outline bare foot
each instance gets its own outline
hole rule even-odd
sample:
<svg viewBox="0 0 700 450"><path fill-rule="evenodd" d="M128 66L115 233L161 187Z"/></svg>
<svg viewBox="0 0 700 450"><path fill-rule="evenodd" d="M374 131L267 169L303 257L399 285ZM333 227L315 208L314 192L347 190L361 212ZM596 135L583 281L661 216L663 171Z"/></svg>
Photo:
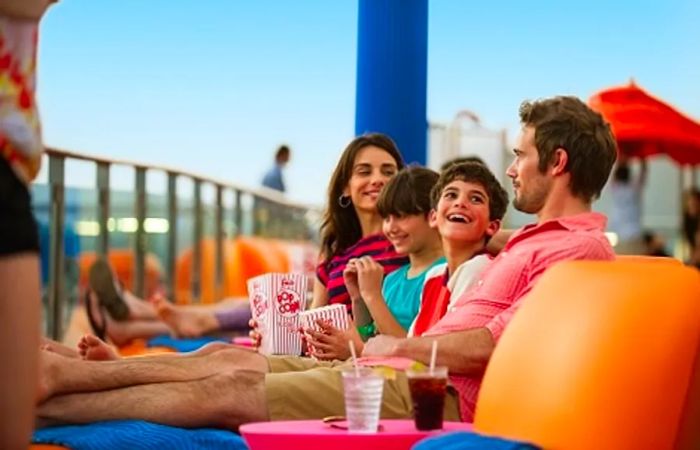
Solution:
<svg viewBox="0 0 700 450"><path fill-rule="evenodd" d="M53 393L53 385L52 383L56 375L60 370L58 366L61 360L67 360L66 358L57 353L46 350L41 350L39 353L39 371L38 384L36 394L36 404L39 405L48 399Z"/></svg>
<svg viewBox="0 0 700 450"><path fill-rule="evenodd" d="M79 358L80 356L77 351L60 343L44 338L42 338L42 342L40 346L40 350L48 351L60 354L60 355L72 358Z"/></svg>
<svg viewBox="0 0 700 450"><path fill-rule="evenodd" d="M190 309L176 306L163 299L157 299L153 301L157 313L161 320L166 323L177 337L198 337L219 329L219 324L212 312L199 310L192 308Z"/></svg>
<svg viewBox="0 0 700 450"><path fill-rule="evenodd" d="M82 337L78 343L78 351L82 359L95 361L116 360L121 358L114 349L108 344L94 335L89 335L89 334Z"/></svg>

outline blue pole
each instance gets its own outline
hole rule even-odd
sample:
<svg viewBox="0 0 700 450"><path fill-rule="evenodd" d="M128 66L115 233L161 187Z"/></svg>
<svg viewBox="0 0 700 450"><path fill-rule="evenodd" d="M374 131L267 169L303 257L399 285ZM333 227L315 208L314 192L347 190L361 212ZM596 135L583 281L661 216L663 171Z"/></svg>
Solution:
<svg viewBox="0 0 700 450"><path fill-rule="evenodd" d="M358 48L355 131L357 135L368 132L383 132L395 140L407 163L426 164L427 120L426 106L427 86L427 48L428 0L359 0L358 21Z"/></svg>

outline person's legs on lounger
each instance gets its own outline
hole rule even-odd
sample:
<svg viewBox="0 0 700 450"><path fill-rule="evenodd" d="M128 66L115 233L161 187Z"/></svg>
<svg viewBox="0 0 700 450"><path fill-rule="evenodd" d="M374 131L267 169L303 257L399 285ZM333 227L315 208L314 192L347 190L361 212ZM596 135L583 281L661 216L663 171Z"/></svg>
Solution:
<svg viewBox="0 0 700 450"><path fill-rule="evenodd" d="M173 356L161 355L152 357L128 358L116 361L84 361L43 350L40 356L42 364L40 382L41 392L39 396L41 401L62 394L77 392L89 392L114 389L141 384L190 381L243 368L265 374L269 369L267 358L253 351L230 346L214 352L193 353L186 356Z"/></svg>

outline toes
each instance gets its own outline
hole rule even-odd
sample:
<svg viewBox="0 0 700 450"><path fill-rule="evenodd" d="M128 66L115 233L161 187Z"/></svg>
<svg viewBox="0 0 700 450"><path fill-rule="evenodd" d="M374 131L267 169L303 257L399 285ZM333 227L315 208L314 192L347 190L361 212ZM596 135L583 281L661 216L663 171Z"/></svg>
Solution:
<svg viewBox="0 0 700 450"><path fill-rule="evenodd" d="M91 346L100 345L103 341L96 336L94 335L87 335L84 337L86 345Z"/></svg>

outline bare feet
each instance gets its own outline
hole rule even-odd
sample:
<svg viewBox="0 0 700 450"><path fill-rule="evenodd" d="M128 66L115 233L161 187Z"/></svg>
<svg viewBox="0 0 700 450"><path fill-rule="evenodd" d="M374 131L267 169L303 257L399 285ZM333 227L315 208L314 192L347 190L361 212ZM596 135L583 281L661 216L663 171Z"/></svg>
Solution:
<svg viewBox="0 0 700 450"><path fill-rule="evenodd" d="M108 344L94 335L84 335L78 343L78 351L83 360L102 361L120 359L120 357L114 349Z"/></svg>
<svg viewBox="0 0 700 450"><path fill-rule="evenodd" d="M171 329L176 337L198 337L211 332L219 331L219 324L213 312L204 310L200 310L193 308L178 307L163 299L157 299L153 301L158 315Z"/></svg>

